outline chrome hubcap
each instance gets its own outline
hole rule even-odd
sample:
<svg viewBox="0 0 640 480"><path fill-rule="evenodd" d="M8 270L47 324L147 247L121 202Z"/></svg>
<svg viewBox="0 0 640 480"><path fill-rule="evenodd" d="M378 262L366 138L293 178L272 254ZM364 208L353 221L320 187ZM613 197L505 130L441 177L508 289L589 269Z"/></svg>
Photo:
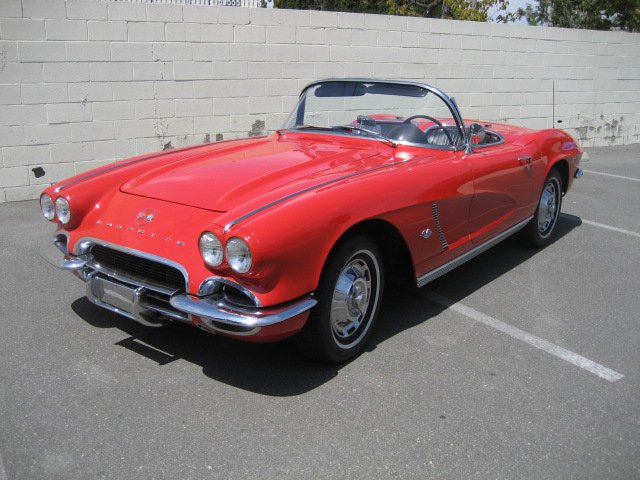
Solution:
<svg viewBox="0 0 640 480"><path fill-rule="evenodd" d="M537 220L538 222L538 230L541 235L544 236L550 232L556 219L558 212L557 208L559 191L557 183L554 181L550 181L545 187L542 193L539 204Z"/></svg>
<svg viewBox="0 0 640 480"><path fill-rule="evenodd" d="M346 339L356 332L365 320L371 299L372 275L369 266L364 260L357 258L348 263L339 274L333 294L331 308L331 325L334 333L338 339Z"/></svg>

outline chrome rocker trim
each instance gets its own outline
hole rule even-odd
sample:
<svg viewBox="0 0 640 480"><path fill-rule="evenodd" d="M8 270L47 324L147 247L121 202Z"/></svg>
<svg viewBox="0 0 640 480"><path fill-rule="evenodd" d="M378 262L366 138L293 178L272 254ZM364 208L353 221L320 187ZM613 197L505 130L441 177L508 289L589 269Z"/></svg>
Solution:
<svg viewBox="0 0 640 480"><path fill-rule="evenodd" d="M470 250L439 267L417 278L417 287L422 287L459 266L469 260L479 255L500 242L523 228L529 223L533 216L531 216L526 219L480 245Z"/></svg>
<svg viewBox="0 0 640 480"><path fill-rule="evenodd" d="M59 234L41 248L40 252L42 257L54 266L63 270L72 271L87 284L86 294L89 301L101 307L129 318L146 326L157 327L166 323L163 319L192 323L191 315L199 316L210 330L218 330L225 331L224 325L236 328L253 329L276 324L292 318L313 308L318 302L310 296L305 297L284 305L272 307L243 308L229 303L218 295L203 295L199 296L177 292L148 281L108 269L95 262L91 255L87 253L76 255L68 253L64 235ZM94 285L104 281L129 290L132 299L126 301L126 309L103 302L95 293ZM145 296L149 291L169 295L169 302L175 311L145 301ZM87 251L91 242L87 242L79 250ZM242 332L230 330L230 333L242 334Z"/></svg>

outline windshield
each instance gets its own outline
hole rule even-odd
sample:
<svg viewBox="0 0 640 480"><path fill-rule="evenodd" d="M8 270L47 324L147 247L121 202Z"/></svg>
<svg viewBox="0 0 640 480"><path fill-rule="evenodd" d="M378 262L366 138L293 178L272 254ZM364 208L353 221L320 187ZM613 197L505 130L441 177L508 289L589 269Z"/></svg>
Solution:
<svg viewBox="0 0 640 480"><path fill-rule="evenodd" d="M412 144L435 148L455 148L461 145L462 139L452 111L442 98L426 87L410 84L382 83L353 81L331 82L315 84L306 90L285 124L283 129L303 129L369 137L394 144Z"/></svg>

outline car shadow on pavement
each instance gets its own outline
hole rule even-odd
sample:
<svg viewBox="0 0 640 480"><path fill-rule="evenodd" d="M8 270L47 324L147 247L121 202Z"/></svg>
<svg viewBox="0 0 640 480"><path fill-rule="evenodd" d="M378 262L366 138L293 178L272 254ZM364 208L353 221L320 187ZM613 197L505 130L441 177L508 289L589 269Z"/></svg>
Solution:
<svg viewBox="0 0 640 480"><path fill-rule="evenodd" d="M149 328L96 306L83 297L73 302L72 308L77 315L96 328L117 328L129 336L116 344L155 362L160 366L181 359L200 366L207 377L251 392L272 396L297 396L320 386L334 378L345 365L324 365L307 360L296 352L291 343L286 341L267 344L252 344L214 335L183 325L169 325L159 328ZM447 296L454 301L458 301L542 251L522 247L515 238L508 239L426 287L437 291L439 285L447 284ZM428 301L413 282L406 281L400 282L390 280L378 324L364 350L370 352L387 339L436 316L445 308ZM556 242L582 223L579 217L564 215L559 219Z"/></svg>
<svg viewBox="0 0 640 480"><path fill-rule="evenodd" d="M331 366L315 363L298 355L292 345L287 341L264 344L247 343L209 333L184 325L172 324L157 328L146 327L126 318L98 307L83 297L73 302L72 307L76 314L94 327L101 328L116 328L130 336L116 343L116 344L162 365L181 359L200 366L204 374L212 379L242 389L269 396L293 396L302 394L323 384L335 377L341 366Z"/></svg>
<svg viewBox="0 0 640 480"><path fill-rule="evenodd" d="M472 293L495 280L536 255L544 255L544 249L530 248L523 246L516 234L422 288L418 288L413 282L388 283L382 312L375 330L367 345L367 351L372 351L376 345L397 334L424 322L436 316L446 308L429 300L425 294L429 290L445 294L453 303L461 301ZM556 235L547 249L582 224L582 220L576 216L562 213L558 220Z"/></svg>

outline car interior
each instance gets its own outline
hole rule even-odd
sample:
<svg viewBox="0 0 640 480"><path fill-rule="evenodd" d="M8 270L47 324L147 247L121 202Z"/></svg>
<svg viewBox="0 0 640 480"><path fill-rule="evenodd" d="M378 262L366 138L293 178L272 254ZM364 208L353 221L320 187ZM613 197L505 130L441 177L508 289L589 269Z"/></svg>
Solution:
<svg viewBox="0 0 640 480"><path fill-rule="evenodd" d="M457 126L449 124L445 121L441 121L434 118L420 115L406 118L400 117L379 119L368 116L358 116L357 124L360 128L374 132L395 141L417 144L423 144L446 147L453 145L462 145L464 141ZM479 147L500 143L504 140L499 133L485 129L480 124L472 124L473 146Z"/></svg>

